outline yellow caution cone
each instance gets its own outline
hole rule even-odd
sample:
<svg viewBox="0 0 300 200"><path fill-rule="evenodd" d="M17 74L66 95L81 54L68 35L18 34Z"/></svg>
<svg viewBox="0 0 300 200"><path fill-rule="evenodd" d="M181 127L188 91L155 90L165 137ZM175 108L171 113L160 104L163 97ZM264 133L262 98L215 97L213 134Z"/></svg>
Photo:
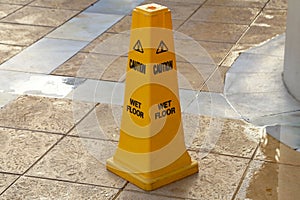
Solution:
<svg viewBox="0 0 300 200"><path fill-rule="evenodd" d="M126 75L124 104L121 123L119 144L114 156L107 160L107 169L145 190L152 190L195 173L198 172L198 163L192 160L185 147L180 105L173 36L172 29L171 12L167 7L156 4L148 4L134 8L132 15L132 23L130 39L130 49L128 55L127 73Z"/></svg>

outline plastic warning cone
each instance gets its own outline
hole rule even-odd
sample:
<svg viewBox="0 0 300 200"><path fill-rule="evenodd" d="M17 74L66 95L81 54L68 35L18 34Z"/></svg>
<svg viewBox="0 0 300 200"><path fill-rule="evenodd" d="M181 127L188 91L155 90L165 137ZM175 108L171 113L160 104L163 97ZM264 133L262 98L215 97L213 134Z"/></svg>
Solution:
<svg viewBox="0 0 300 200"><path fill-rule="evenodd" d="M118 147L113 157L107 160L107 169L145 190L152 190L192 174L198 172L198 163L192 160L185 147L180 105L173 36L172 29L171 12L167 7L156 4L148 4L134 8L132 15L132 23L130 39L130 47L128 55L127 74L126 74L124 103L120 131L120 137Z"/></svg>

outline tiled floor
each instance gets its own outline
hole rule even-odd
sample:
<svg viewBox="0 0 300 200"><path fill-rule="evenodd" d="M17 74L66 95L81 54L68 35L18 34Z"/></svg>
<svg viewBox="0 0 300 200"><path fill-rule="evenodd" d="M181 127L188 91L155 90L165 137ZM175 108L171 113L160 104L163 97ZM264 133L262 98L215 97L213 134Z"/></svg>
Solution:
<svg viewBox="0 0 300 200"><path fill-rule="evenodd" d="M119 140L119 131L123 100L125 71L129 41L129 32L131 21L131 10L139 4L153 2L138 0L76 0L71 3L67 0L0 0L0 184L0 199L160 199L164 200L171 199L298 199L299 194L300 162L300 153L285 145L296 136L284 137L279 133L292 129L299 124L299 103L289 98L282 90L283 84L279 81L283 63L284 37L287 4L286 0L159 0L155 2L165 5L171 9L172 13L179 82L182 114L187 149L191 155L199 164L199 173L151 192L143 191L105 169L106 159L112 156ZM277 104L269 104L274 99L278 99ZM270 80L266 82L266 74ZM271 136L265 132L270 130Z"/></svg>

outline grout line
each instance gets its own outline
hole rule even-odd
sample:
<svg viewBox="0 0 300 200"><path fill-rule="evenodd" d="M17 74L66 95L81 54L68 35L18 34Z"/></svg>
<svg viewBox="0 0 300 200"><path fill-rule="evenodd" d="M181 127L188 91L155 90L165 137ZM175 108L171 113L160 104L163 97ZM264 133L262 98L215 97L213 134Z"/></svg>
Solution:
<svg viewBox="0 0 300 200"><path fill-rule="evenodd" d="M45 177L42 177L30 175L24 175L24 177L32 178L36 179L40 179L52 181L56 181L61 182L75 184L89 186L97 187L101 187L113 189L120 189L115 187L110 186L100 185L89 183L79 182L67 180L58 179Z"/></svg>
<svg viewBox="0 0 300 200"><path fill-rule="evenodd" d="M66 134L66 133L50 132L48 131L38 130L23 128L13 127L0 125L1 128L12 129L19 131L27 131L41 133L56 135L60 135L62 136Z"/></svg>
<svg viewBox="0 0 300 200"><path fill-rule="evenodd" d="M26 173L31 169L41 160L56 146L66 137L69 132L73 130L75 126L83 120L83 119L84 118L95 108L97 104L96 104L84 117L76 123L73 126L69 131L55 142L49 149L34 162L33 163L30 167L29 167L16 179L6 188L0 193L0 196L5 192L22 177L25 176Z"/></svg>
<svg viewBox="0 0 300 200"><path fill-rule="evenodd" d="M118 193L114 196L112 200L116 200L120 195L122 191L123 192L125 188L129 183L127 180L123 187L119 189Z"/></svg>
<svg viewBox="0 0 300 200"><path fill-rule="evenodd" d="M260 10L249 25L247 27L240 37L239 38L231 48L221 61L220 64L220 66L224 63L226 59L230 54L234 48L236 44L237 45L238 44L248 31L250 28L258 18L261 14L266 6L271 0L268 0ZM235 61L237 59L236 57Z"/></svg>
<svg viewBox="0 0 300 200"><path fill-rule="evenodd" d="M191 13L191 15L184 20L177 28L176 30L180 29L182 25L188 21L200 8L204 6L204 4L209 0L206 0L202 3L201 3L195 11Z"/></svg>
<svg viewBox="0 0 300 200"><path fill-rule="evenodd" d="M10 13L4 17L2 18L0 18L1 20L4 19L9 16L13 14L27 6L31 3L35 1L36 0L33 0L29 2L28 3L23 5L21 4L13 4L9 3L9 4L4 3L2 4L9 5L16 5L21 7L17 9L11 13ZM0 23L4 23L2 22L0 22Z"/></svg>
<svg viewBox="0 0 300 200"><path fill-rule="evenodd" d="M259 142L249 161L245 170L244 169L244 173L243 173L241 178L240 179L238 186L235 191L233 195L231 200L234 200L239 191L246 176L250 167L251 162L253 161L256 154L260 146L261 142Z"/></svg>

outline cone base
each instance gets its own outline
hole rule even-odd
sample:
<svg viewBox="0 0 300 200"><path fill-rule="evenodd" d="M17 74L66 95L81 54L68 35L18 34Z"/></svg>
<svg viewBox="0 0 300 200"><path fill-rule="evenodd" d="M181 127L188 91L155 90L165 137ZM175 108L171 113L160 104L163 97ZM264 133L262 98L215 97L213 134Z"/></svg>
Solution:
<svg viewBox="0 0 300 200"><path fill-rule="evenodd" d="M123 166L122 166L115 162L113 158L111 158L107 160L106 166L107 170L108 170L121 177L133 184L144 190L148 191L153 190L173 182L181 179L198 172L198 164L196 161L192 161L189 165L183 167L165 174L159 177L151 178L145 177L143 174L134 172L134 171Z"/></svg>

